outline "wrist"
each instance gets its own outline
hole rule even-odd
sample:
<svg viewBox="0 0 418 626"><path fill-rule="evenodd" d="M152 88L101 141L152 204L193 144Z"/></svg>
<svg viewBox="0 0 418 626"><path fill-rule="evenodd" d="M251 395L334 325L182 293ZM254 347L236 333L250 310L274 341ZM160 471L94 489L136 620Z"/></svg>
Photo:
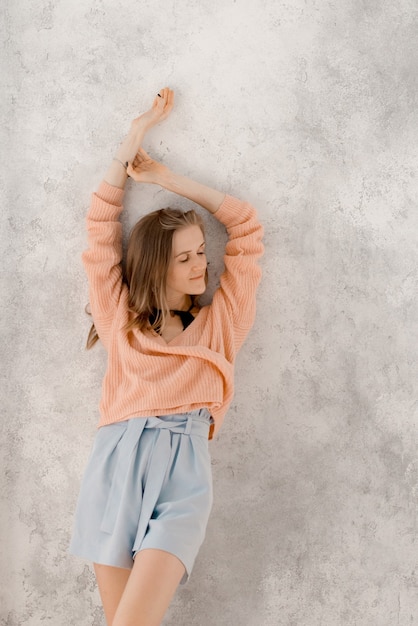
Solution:
<svg viewBox="0 0 418 626"><path fill-rule="evenodd" d="M141 132L130 132L121 143L114 156L121 161L124 162L128 161L129 162L133 161L138 151L141 146L145 133L145 129Z"/></svg>
<svg viewBox="0 0 418 626"><path fill-rule="evenodd" d="M159 177L158 184L165 189L174 193L178 193L180 186L180 181L181 177L167 168L165 172Z"/></svg>

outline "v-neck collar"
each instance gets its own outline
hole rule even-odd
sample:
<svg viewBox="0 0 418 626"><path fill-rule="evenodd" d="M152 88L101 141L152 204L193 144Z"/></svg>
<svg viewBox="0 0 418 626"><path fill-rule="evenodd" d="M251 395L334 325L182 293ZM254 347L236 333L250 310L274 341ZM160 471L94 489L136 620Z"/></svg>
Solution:
<svg viewBox="0 0 418 626"><path fill-rule="evenodd" d="M170 347L183 344L185 338L195 330L198 323L198 321L202 319L201 315L206 307L202 307L191 323L182 331L171 340L167 342L162 336L155 331L151 330L147 331L147 333L141 333L152 341L166 347Z"/></svg>

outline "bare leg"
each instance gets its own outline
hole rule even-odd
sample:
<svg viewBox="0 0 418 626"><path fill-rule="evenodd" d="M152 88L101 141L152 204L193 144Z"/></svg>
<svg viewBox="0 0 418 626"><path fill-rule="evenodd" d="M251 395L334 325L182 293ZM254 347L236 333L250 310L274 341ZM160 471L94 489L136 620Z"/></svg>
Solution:
<svg viewBox="0 0 418 626"><path fill-rule="evenodd" d="M98 564L94 563L94 568L97 581L106 619L108 626L112 626L114 617L124 591L127 582L131 573L131 569L126 569Z"/></svg>
<svg viewBox="0 0 418 626"><path fill-rule="evenodd" d="M161 622L185 570L183 563L173 554L157 549L146 549L137 553L132 570L113 620L111 626L160 626Z"/></svg>

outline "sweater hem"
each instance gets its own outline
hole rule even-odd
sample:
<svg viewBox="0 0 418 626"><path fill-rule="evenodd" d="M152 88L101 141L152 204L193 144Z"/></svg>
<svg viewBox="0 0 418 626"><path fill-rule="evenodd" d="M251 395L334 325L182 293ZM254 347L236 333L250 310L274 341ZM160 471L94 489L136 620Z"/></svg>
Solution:
<svg viewBox="0 0 418 626"><path fill-rule="evenodd" d="M171 409L163 409L159 411L152 411L148 410L140 411L136 411L117 418L105 418L102 416L97 424L98 429L105 426L136 418L158 417L168 415L177 415L202 408L207 408L213 417L214 421L220 418L215 418L212 412L216 412L216 403L207 402L209 403L202 402L200 403L194 403Z"/></svg>

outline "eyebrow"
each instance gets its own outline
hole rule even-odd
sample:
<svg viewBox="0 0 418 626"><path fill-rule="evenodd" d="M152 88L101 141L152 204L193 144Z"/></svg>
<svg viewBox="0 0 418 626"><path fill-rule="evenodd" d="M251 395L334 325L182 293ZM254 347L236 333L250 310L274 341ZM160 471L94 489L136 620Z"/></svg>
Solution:
<svg viewBox="0 0 418 626"><path fill-rule="evenodd" d="M189 251L184 251L177 254L174 258L176 258L184 254L188 254L192 252L192 250L187 250ZM203 241L198 248L199 249L203 246L204 246L206 242L204 241Z"/></svg>

